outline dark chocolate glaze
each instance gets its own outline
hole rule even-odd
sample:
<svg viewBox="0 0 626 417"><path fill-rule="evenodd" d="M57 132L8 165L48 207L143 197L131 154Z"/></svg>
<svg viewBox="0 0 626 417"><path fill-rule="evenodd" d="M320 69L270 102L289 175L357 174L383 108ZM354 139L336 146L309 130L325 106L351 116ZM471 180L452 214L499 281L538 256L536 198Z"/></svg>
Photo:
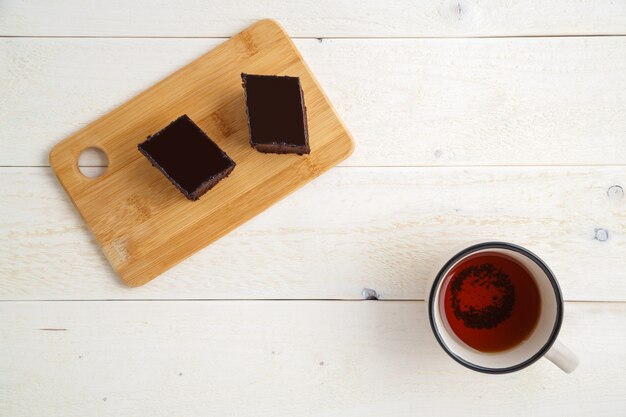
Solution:
<svg viewBox="0 0 626 417"><path fill-rule="evenodd" d="M236 165L234 161L225 154L187 115L183 115L152 136L138 146L139 151L149 159L152 165L156 167L190 200L196 200L221 180L230 174Z"/></svg>
<svg viewBox="0 0 626 417"><path fill-rule="evenodd" d="M300 81L299 77L256 75L242 73L242 79L246 97L246 108L250 133L250 145L261 152L276 153L310 153L306 112Z"/></svg>

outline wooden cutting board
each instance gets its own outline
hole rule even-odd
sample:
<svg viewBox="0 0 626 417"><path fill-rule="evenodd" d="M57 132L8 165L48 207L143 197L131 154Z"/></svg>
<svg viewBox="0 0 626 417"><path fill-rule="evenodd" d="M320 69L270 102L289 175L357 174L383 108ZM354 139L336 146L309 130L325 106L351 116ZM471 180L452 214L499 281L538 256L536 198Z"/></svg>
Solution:
<svg viewBox="0 0 626 417"><path fill-rule="evenodd" d="M354 146L351 137L291 40L279 24L271 20L262 20L56 145L50 153L50 164L59 180L96 238L114 269L128 286L142 285L253 217L349 156ZM242 72L258 74L300 76L307 112L311 154L306 156L262 154L249 147L244 97L240 76ZM183 114L189 115L237 164L233 173L196 202L189 201L155 168L137 151L137 144ZM100 148L108 156L109 166L105 174L95 179L85 177L78 168L78 157L88 147Z"/></svg>

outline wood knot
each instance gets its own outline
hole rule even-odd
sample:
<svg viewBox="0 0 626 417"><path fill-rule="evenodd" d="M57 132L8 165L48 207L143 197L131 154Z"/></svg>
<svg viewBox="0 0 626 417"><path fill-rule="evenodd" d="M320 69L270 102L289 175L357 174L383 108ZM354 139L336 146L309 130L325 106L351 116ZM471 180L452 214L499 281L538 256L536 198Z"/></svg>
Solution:
<svg viewBox="0 0 626 417"><path fill-rule="evenodd" d="M595 228L594 231L594 239L602 242L608 240L609 236L609 231L603 228Z"/></svg>
<svg viewBox="0 0 626 417"><path fill-rule="evenodd" d="M254 41L253 38L248 31L244 31L237 36L240 42L243 47L244 54L248 57L253 55L257 53L259 49L257 45Z"/></svg>
<svg viewBox="0 0 626 417"><path fill-rule="evenodd" d="M219 134L223 137L228 137L233 133L233 129L225 122L219 111L218 111L209 115L210 122L212 127L218 130Z"/></svg>
<svg viewBox="0 0 626 417"><path fill-rule="evenodd" d="M364 300L377 300L379 299L379 295L375 290L368 288L363 288L361 295Z"/></svg>
<svg viewBox="0 0 626 417"><path fill-rule="evenodd" d="M114 253L117 257L120 263L126 262L130 256L128 248L128 238L117 238L112 241L111 245L110 245Z"/></svg>
<svg viewBox="0 0 626 417"><path fill-rule="evenodd" d="M612 199L618 200L623 198L624 196L624 188L619 185L614 185L610 187L609 187L607 191L607 196Z"/></svg>
<svg viewBox="0 0 626 417"><path fill-rule="evenodd" d="M151 216L152 212L149 206L140 197L134 196L127 200L129 208L133 216L135 216L138 220L143 221L147 220Z"/></svg>

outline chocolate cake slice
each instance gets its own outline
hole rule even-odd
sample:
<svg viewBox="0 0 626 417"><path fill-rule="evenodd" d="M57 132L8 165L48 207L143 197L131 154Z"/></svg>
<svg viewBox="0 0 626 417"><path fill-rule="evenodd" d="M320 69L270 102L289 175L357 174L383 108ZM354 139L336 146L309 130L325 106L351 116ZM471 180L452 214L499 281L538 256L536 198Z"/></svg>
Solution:
<svg viewBox="0 0 626 417"><path fill-rule="evenodd" d="M146 141L138 145L139 151L157 168L190 200L194 201L216 185L221 180L229 175L237 164L225 154L187 115L183 115L158 132L148 137Z"/></svg>
<svg viewBox="0 0 626 417"><path fill-rule="evenodd" d="M268 153L287 153L306 154L310 153L305 103L299 77L256 75L241 73L245 93L250 139L251 146L261 152Z"/></svg>

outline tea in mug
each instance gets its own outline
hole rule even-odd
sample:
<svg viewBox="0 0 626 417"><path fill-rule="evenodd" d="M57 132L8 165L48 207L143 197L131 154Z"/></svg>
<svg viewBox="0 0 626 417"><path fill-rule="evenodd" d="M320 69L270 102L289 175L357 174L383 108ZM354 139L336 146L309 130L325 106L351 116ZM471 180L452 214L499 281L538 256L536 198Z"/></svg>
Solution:
<svg viewBox="0 0 626 417"><path fill-rule="evenodd" d="M483 352L498 352L517 346L529 337L536 326L540 314L541 302L537 286L531 274L526 268L511 257L494 252L484 252L468 256L450 270L444 280L441 291L444 297L440 301L442 315L452 332L466 345Z"/></svg>

